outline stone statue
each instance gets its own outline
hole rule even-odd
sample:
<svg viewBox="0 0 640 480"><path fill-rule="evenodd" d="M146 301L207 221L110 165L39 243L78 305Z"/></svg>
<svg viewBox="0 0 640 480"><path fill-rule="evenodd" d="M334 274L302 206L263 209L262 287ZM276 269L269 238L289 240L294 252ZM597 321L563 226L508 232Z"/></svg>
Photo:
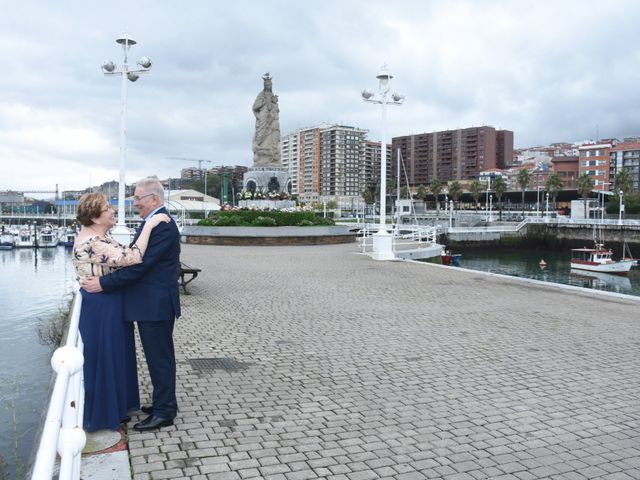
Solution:
<svg viewBox="0 0 640 480"><path fill-rule="evenodd" d="M280 136L279 117L278 96L273 94L272 89L272 78L268 72L263 76L264 86L263 91L260 92L256 98L253 105L253 112L256 118L255 135L253 140L254 166L280 165Z"/></svg>

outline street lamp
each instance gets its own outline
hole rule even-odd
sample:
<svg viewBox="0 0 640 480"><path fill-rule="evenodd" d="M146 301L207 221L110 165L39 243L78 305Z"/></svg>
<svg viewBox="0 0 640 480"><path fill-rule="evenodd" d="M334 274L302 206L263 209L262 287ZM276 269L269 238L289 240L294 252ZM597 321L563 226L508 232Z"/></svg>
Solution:
<svg viewBox="0 0 640 480"><path fill-rule="evenodd" d="M452 218L454 206L454 203L452 199L449 204L449 228L452 228Z"/></svg>
<svg viewBox="0 0 640 480"><path fill-rule="evenodd" d="M127 79L133 83L139 78L139 74L148 72L152 65L152 63L149 57L143 57L136 63L142 68L137 70L129 70L127 54L129 48L138 43L127 34L125 34L120 38L115 41L122 46L124 54L124 59L123 64L119 71L113 61L105 61L101 67L105 75L109 76L116 75L120 75L122 79L121 86L121 118L120 141L120 166L118 200L118 221L112 231L112 236L122 243L128 245L130 241L130 234L125 223L125 167L126 145L126 113L127 91Z"/></svg>
<svg viewBox="0 0 640 480"><path fill-rule="evenodd" d="M545 217L545 221L548 221L549 219L549 194L547 191L546 196L546 202Z"/></svg>
<svg viewBox="0 0 640 480"><path fill-rule="evenodd" d="M622 218L624 210L624 206L623 199L624 194L623 190L620 190L619 192L620 196L619 215L619 224L622 225Z"/></svg>
<svg viewBox="0 0 640 480"><path fill-rule="evenodd" d="M380 221L377 233L373 235L373 258L377 260L391 260L395 259L392 248L392 236L386 229L386 111L387 105L401 105L404 101L404 96L397 93L391 94L391 98L388 98L390 90L389 82L393 77L390 73L385 63L381 68L380 72L376 77L379 81L378 93L377 98L371 90L363 90L361 94L364 101L381 105L381 154L380 177Z"/></svg>
<svg viewBox="0 0 640 480"><path fill-rule="evenodd" d="M493 194L491 194L489 200L489 222L493 221L492 220L492 204Z"/></svg>

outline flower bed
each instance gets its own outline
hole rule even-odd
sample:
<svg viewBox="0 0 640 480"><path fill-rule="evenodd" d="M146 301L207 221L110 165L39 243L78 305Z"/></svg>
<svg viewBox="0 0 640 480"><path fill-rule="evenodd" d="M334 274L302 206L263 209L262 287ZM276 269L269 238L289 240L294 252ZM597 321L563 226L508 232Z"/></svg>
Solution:
<svg viewBox="0 0 640 480"><path fill-rule="evenodd" d="M311 211L292 211L270 210L227 209L216 212L213 217L202 220L198 222L198 226L254 226L264 227L287 226L317 226L334 225L333 219L325 218Z"/></svg>

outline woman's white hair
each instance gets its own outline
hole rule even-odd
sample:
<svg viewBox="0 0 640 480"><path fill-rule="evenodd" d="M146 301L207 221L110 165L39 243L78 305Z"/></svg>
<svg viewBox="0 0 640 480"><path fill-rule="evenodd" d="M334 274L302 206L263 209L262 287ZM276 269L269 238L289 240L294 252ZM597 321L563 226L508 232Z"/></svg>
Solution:
<svg viewBox="0 0 640 480"><path fill-rule="evenodd" d="M146 195L152 193L158 196L159 200L164 204L164 189L157 176L156 175L146 177L136 182L136 187L142 187Z"/></svg>

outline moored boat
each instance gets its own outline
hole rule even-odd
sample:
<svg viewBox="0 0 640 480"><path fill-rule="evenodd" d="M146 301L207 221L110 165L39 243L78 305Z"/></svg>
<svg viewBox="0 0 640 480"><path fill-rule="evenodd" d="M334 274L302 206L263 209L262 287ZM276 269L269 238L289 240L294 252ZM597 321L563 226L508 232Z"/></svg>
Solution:
<svg viewBox="0 0 640 480"><path fill-rule="evenodd" d="M14 245L18 248L30 248L34 246L35 242L35 238L30 229L24 228L19 231L17 238Z"/></svg>
<svg viewBox="0 0 640 480"><path fill-rule="evenodd" d="M595 242L594 248L584 248L572 249L571 268L574 269L622 275L626 275L630 270L635 260L614 260L612 249L605 248L604 244Z"/></svg>
<svg viewBox="0 0 640 480"><path fill-rule="evenodd" d="M38 246L44 248L56 247L59 240L57 234L50 225L45 225L40 231L38 235Z"/></svg>
<svg viewBox="0 0 640 480"><path fill-rule="evenodd" d="M71 227L67 227L60 230L60 243L65 247L72 247L75 241L77 235L75 229Z"/></svg>
<svg viewBox="0 0 640 480"><path fill-rule="evenodd" d="M15 244L15 239L13 233L3 231L0 235L0 250L9 250L14 248Z"/></svg>

